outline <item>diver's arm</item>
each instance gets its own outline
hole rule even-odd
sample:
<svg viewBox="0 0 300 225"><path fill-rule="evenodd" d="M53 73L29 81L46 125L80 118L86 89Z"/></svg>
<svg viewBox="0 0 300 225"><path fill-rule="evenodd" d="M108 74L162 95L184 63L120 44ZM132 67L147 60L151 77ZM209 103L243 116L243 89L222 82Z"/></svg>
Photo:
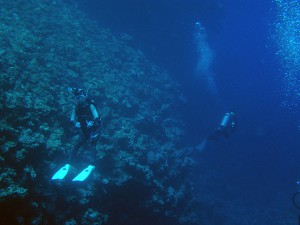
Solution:
<svg viewBox="0 0 300 225"><path fill-rule="evenodd" d="M70 122L71 120L71 122L75 122L76 118L76 115L75 108L73 108L71 114Z"/></svg>
<svg viewBox="0 0 300 225"><path fill-rule="evenodd" d="M90 106L91 111L93 115L94 119L95 120L99 118L99 115L94 105L92 103Z"/></svg>
<svg viewBox="0 0 300 225"><path fill-rule="evenodd" d="M75 108L73 108L71 113L71 117L70 120L73 124L74 122L74 126L77 128L80 128L81 126L81 124L80 123L76 121L76 112Z"/></svg>
<svg viewBox="0 0 300 225"><path fill-rule="evenodd" d="M91 103L90 108L91 109L94 119L94 126L98 128L102 127L101 126L101 118L100 120L99 115L94 105L92 104Z"/></svg>

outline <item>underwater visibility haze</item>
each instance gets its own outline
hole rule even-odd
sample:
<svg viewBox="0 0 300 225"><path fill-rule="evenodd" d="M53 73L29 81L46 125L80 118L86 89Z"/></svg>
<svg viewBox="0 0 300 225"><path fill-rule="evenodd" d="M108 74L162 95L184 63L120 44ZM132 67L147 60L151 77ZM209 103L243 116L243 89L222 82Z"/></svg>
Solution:
<svg viewBox="0 0 300 225"><path fill-rule="evenodd" d="M251 1L227 0L46 0L24 0L6 1L0 0L0 87L0 134L0 224L128 225L292 225L298 223L300 196L297 183L300 179L300 96L300 4L298 0Z"/></svg>

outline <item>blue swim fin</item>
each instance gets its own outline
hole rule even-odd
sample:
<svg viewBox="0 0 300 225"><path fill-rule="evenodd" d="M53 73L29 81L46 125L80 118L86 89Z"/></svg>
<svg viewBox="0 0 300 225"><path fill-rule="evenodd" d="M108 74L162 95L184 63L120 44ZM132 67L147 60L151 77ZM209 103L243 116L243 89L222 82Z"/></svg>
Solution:
<svg viewBox="0 0 300 225"><path fill-rule="evenodd" d="M203 152L205 149L207 142L207 138L205 139L197 146L196 145L196 150L200 151L198 152Z"/></svg>
<svg viewBox="0 0 300 225"><path fill-rule="evenodd" d="M61 168L53 175L52 180L60 180L64 179L68 172L70 168L70 166L71 165L67 164Z"/></svg>
<svg viewBox="0 0 300 225"><path fill-rule="evenodd" d="M75 177L72 181L82 181L86 180L95 168L95 166L90 165L86 168Z"/></svg>

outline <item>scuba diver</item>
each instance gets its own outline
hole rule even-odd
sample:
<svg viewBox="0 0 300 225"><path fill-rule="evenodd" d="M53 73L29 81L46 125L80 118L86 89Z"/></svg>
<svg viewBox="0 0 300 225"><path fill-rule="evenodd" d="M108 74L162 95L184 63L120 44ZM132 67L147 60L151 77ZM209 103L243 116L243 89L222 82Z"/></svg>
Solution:
<svg viewBox="0 0 300 225"><path fill-rule="evenodd" d="M90 142L93 147L90 152L90 164L94 164L96 153L96 149L95 149L97 142L97 137L98 137L101 125L101 121L99 117L99 114L95 106L94 101L89 99L89 98L82 89L74 88L72 91L75 96L76 104L72 111L71 116L71 121L75 127L81 128L82 133L83 135L77 144L73 149L69 157L70 163L76 155L78 151L85 143Z"/></svg>
<svg viewBox="0 0 300 225"><path fill-rule="evenodd" d="M84 181L90 174L95 168L94 163L95 165L96 152L97 138L99 134L101 126L101 121L99 117L99 114L96 108L94 101L89 98L87 93L86 93L81 89L77 88L73 88L69 90L74 94L75 98L75 105L72 111L70 120L76 128L80 128L82 132L82 136L78 142L74 147L71 152L68 159L69 163L56 172L52 178L52 180L62 180L67 174L70 168L70 164L75 157L80 148L87 143L90 149L89 166L76 176L72 181Z"/></svg>
<svg viewBox="0 0 300 225"><path fill-rule="evenodd" d="M228 111L230 112L226 112L218 127L201 142L196 148L199 151L203 151L205 148L208 140L212 140L214 141L218 140L219 137L223 136L227 138L229 138L231 135L236 129L237 124L236 123L236 117L234 112L232 111Z"/></svg>

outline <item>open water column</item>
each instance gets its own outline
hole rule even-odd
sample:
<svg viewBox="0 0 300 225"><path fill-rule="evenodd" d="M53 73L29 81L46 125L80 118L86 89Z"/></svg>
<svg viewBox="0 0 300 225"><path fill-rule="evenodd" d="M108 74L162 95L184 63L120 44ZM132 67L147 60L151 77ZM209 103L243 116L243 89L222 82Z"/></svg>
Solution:
<svg viewBox="0 0 300 225"><path fill-rule="evenodd" d="M209 93L213 96L217 96L217 90L212 69L213 56L213 52L209 45L207 41L207 33L206 28L202 25L203 24L199 21L195 23L195 30L194 39L196 47L197 55L197 59L195 71L195 75L206 88Z"/></svg>

